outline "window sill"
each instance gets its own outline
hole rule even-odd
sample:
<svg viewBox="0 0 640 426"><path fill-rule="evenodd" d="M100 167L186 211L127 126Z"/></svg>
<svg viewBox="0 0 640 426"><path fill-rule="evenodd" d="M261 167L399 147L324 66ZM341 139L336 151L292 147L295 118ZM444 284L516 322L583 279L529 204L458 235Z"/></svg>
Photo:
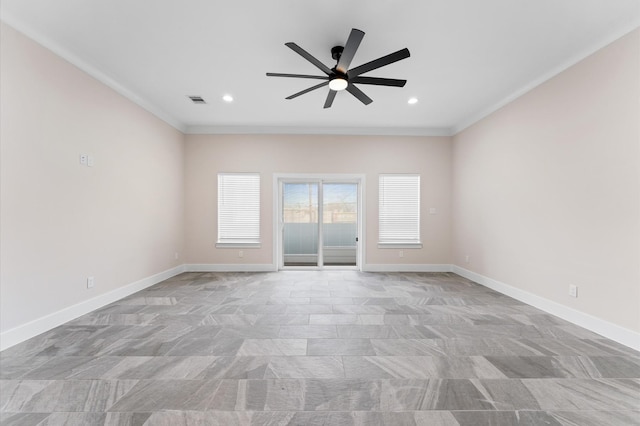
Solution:
<svg viewBox="0 0 640 426"><path fill-rule="evenodd" d="M423 246L421 242L410 243L408 242L378 242L378 249L421 249Z"/></svg>
<svg viewBox="0 0 640 426"><path fill-rule="evenodd" d="M261 248L261 243L259 242L216 242L215 247L218 248Z"/></svg>

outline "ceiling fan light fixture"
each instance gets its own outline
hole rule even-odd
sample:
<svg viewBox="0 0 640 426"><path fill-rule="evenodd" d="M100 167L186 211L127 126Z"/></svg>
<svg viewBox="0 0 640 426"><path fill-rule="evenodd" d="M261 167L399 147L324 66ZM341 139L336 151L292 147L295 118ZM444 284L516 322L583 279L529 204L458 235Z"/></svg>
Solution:
<svg viewBox="0 0 640 426"><path fill-rule="evenodd" d="M338 91L345 90L348 86L348 81L344 78L340 76L335 76L337 77L332 78L329 83L329 87L331 90Z"/></svg>

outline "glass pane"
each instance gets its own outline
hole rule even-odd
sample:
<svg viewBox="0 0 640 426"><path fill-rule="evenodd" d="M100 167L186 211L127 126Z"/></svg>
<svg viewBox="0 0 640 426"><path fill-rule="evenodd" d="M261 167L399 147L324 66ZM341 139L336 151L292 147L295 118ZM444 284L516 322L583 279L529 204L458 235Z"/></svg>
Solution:
<svg viewBox="0 0 640 426"><path fill-rule="evenodd" d="M283 235L284 257L284 266L318 266L318 183L283 183L283 220L284 226Z"/></svg>
<svg viewBox="0 0 640 426"><path fill-rule="evenodd" d="M325 183L323 187L323 265L356 266L357 248L357 183Z"/></svg>

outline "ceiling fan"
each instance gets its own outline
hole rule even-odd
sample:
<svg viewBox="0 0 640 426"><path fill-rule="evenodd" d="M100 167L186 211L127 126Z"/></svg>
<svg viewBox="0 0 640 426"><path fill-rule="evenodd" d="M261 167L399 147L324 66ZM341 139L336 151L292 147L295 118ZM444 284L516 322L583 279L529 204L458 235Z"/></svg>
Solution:
<svg viewBox="0 0 640 426"><path fill-rule="evenodd" d="M338 62L334 68L328 67L292 41L285 44L327 75L321 76L298 74L266 73L266 76L302 78L324 80L326 81L296 93L285 99L291 99L328 85L330 89L323 108L330 108L338 91L346 90L366 105L374 101L361 91L355 84L364 84L384 86L402 87L406 84L406 80L362 76L363 74L406 58L410 56L409 50L405 48L351 69L349 66L364 36L364 32L354 28L350 33L345 46L336 46L331 49L332 58Z"/></svg>

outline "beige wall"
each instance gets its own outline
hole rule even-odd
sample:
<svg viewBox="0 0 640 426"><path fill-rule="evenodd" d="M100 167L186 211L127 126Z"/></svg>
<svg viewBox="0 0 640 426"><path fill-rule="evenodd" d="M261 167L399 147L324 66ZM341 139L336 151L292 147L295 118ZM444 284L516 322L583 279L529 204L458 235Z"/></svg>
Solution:
<svg viewBox="0 0 640 426"><path fill-rule="evenodd" d="M1 32L0 109L0 327L3 332L181 264L271 264L273 260L273 173L358 174L366 175L366 265L453 264L635 331L640 330L640 181L639 32L635 31L452 138L432 137L269 135L184 135L51 53L2 24ZM239 260L236 249L215 249L217 172L260 172L262 176L262 249L246 249L244 258ZM405 250L401 259L397 250L377 248L377 186L379 173L420 173L422 177L422 250ZM94 167L79 166L79 153L91 154L97 162ZM579 298L573 299L567 295L568 284L579 285ZM86 290L87 276L95 276L96 288ZM438 209L435 215L427 214L430 207Z"/></svg>
<svg viewBox="0 0 640 426"><path fill-rule="evenodd" d="M330 136L287 135L186 135L186 187L186 230L187 264L273 264L273 173L330 174L362 174L366 176L366 257L364 264L450 264L450 163L450 138L442 137ZM244 259L238 259L238 249L221 249L214 247L217 236L217 176L218 172L260 172L262 189L261 216L262 249L244 249ZM377 248L378 173L420 173L422 202L421 229L424 246L420 249L404 249L404 258L398 258L398 250ZM438 214L428 215L428 207L435 207Z"/></svg>
<svg viewBox="0 0 640 426"><path fill-rule="evenodd" d="M569 69L454 137L453 162L453 262L461 267L635 331L640 331L640 147L639 32L635 31ZM568 296L568 284L579 285L579 297L575 299Z"/></svg>
<svg viewBox="0 0 640 426"><path fill-rule="evenodd" d="M65 61L3 24L1 35L1 134L0 184L1 282L0 323L5 331L173 267L183 261L174 259L174 252L182 250L183 224L183 135ZM91 154L95 159L95 167L80 166L79 153ZM86 290L87 276L95 276L95 289Z"/></svg>

